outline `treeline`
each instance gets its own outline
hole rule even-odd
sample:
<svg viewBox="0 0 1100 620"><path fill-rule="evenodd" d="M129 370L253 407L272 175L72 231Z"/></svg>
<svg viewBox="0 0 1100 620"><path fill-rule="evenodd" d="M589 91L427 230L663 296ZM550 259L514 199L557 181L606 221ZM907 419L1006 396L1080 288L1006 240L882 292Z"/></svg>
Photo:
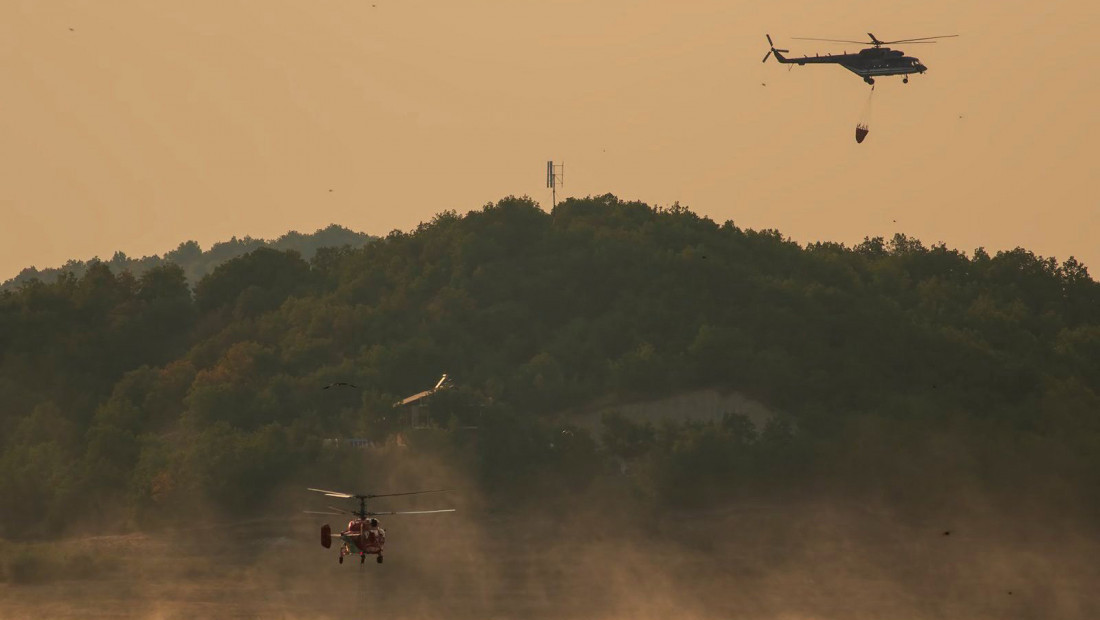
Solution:
<svg viewBox="0 0 1100 620"><path fill-rule="evenodd" d="M247 236L239 239L234 237L228 241L216 243L204 252L196 241L183 242L176 249L164 254L133 258L120 251L115 253L110 260L102 261L97 258L87 261L71 260L59 268L40 269L29 267L20 272L16 277L0 284L0 290L8 289L13 290L34 279L51 281L66 273L80 277L84 275L92 264L106 263L114 273L129 272L135 276L140 276L155 267L170 263L181 266L188 282L195 284L219 265L262 247L296 251L308 261L320 247L359 247L371 241L371 236L333 224L308 235L292 231L274 240L255 239Z"/></svg>
<svg viewBox="0 0 1100 620"><path fill-rule="evenodd" d="M753 231L714 222L680 207L657 208L608 196L563 201L549 214L527 199L508 198L462 216L448 211L408 233L395 232L366 246L318 249L309 261L297 252L262 248L219 265L190 289L184 269L169 262L136 276L99 262L46 283L33 278L0 295L0 499L0 535L16 537L61 526L73 510L145 524L186 515L188 506L214 507L233 514L255 510L301 472L339 467L340 454L321 447L324 436L358 436L383 441L405 428L392 403L450 373L458 387L438 395L432 409L443 427L412 447L448 455L478 478L489 497L536 501L554 489L576 494L612 478L657 505L701 506L769 492L868 494L916 504L941 501L965 486L1011 501L1064 501L1094 511L1100 501L1100 287L1074 258L1060 263L1019 249L991 256L980 248L971 255L906 237L868 239L853 248L825 242L801 247L774 231ZM596 401L656 397L702 386L741 391L779 413L762 428L735 414L713 423L648 426L610 415L598 437L570 424L568 412ZM355 383L361 390L320 390L334 380Z"/></svg>

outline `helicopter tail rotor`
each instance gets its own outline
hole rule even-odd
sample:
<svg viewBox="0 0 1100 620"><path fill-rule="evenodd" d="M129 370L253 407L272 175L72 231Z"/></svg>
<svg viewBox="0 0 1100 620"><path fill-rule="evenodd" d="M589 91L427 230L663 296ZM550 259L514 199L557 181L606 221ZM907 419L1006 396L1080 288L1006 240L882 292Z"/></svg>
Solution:
<svg viewBox="0 0 1100 620"><path fill-rule="evenodd" d="M766 34L770 49L766 54L762 60L762 62L766 62L769 56L775 55L777 60L783 60L779 53L786 53L790 51L786 49L776 49L770 35Z"/></svg>

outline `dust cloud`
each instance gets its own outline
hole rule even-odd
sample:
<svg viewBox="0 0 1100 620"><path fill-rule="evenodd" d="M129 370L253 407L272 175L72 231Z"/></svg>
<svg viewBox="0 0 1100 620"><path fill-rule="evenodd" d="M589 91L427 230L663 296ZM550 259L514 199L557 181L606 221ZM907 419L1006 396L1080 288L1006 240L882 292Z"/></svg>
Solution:
<svg viewBox="0 0 1100 620"><path fill-rule="evenodd" d="M368 455L348 470L308 481L308 485L374 492L450 487L453 493L374 500L374 510L457 507L458 513L383 518L388 535L385 564L336 563L337 551L320 547L318 529L323 522L342 528L342 518L300 514L340 502L288 487L266 518L153 532L84 537L2 550L5 556L39 557L38 574L27 568L0 586L0 618L266 618L313 619L363 617L439 619L542 618L617 620L736 618L775 620L903 618L1100 618L1100 600L1091 587L1100 580L1098 537L1070 519L1030 506L1012 514L986 507L969 491L965 500L918 516L898 513L886 502L848 502L806 495L739 502L718 510L646 512L625 477L609 477L573 494L547 487L543 501L513 507L481 496L473 479L452 463L389 450Z"/></svg>

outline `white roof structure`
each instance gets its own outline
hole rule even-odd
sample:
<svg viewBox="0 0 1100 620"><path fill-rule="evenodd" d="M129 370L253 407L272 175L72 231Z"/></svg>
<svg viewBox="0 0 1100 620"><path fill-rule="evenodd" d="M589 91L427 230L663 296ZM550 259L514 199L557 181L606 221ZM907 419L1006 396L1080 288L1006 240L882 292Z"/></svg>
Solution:
<svg viewBox="0 0 1100 620"><path fill-rule="evenodd" d="M404 406L413 403L429 396L435 392L434 388L433 390L427 390L408 397L398 402L393 406L397 407Z"/></svg>
<svg viewBox="0 0 1100 620"><path fill-rule="evenodd" d="M438 391L445 389L450 386L448 376L445 372L438 382L432 389L426 390L405 398L394 404L394 407L399 407L415 403L433 394Z"/></svg>

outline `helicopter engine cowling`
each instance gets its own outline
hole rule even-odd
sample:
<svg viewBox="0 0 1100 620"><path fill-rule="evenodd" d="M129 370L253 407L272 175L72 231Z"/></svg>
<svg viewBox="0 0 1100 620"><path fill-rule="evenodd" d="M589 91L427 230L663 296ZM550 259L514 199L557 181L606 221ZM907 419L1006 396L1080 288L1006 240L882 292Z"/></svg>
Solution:
<svg viewBox="0 0 1100 620"><path fill-rule="evenodd" d="M331 548L331 528L328 524L324 524L321 529L321 545L325 548Z"/></svg>

